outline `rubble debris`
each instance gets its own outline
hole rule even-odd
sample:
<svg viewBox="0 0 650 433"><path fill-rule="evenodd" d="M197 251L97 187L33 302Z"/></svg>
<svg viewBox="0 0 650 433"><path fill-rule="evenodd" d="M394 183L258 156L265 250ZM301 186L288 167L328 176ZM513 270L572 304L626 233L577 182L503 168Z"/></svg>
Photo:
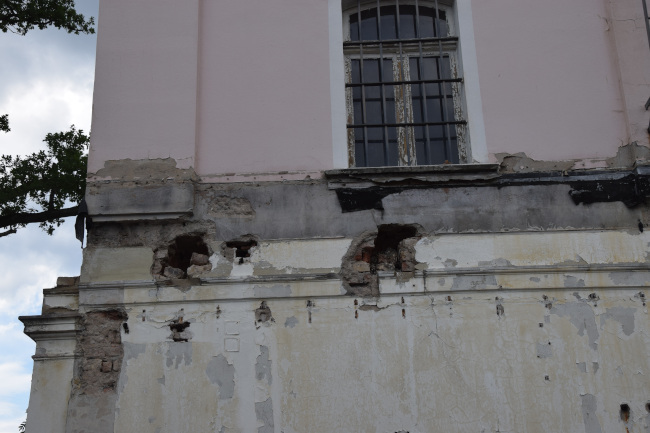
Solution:
<svg viewBox="0 0 650 433"><path fill-rule="evenodd" d="M207 246L203 240L202 235L196 234L189 234L176 237L168 246L159 248L154 253L154 261L151 268L151 273L157 281L166 280L183 279L188 277L192 278L211 270L211 266L209 260L209 251Z"/></svg>
<svg viewBox="0 0 650 433"><path fill-rule="evenodd" d="M378 296L378 272L409 273L414 271L417 263L415 259L415 245L422 236L420 227L415 225L386 224L378 226L378 232L365 233L358 237L352 244L343 259L341 270L341 277L348 294L356 296Z"/></svg>

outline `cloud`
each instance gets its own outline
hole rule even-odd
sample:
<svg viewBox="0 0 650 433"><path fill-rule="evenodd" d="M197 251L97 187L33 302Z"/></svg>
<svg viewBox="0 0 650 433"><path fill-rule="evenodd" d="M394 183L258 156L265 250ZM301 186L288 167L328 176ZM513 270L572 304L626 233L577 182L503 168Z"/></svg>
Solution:
<svg viewBox="0 0 650 433"><path fill-rule="evenodd" d="M23 366L16 362L10 362L6 363L0 363L0 383L2 383L2 387L0 387L0 398L3 398L14 395L19 392L29 389L31 382L31 371L25 373Z"/></svg>
<svg viewBox="0 0 650 433"><path fill-rule="evenodd" d="M34 225L21 229L15 234L0 239L0 261L7 271L0 281L0 314L12 315L39 314L42 300L42 289L56 286L57 276L74 276L79 275L82 251L79 243L74 236L74 218L68 218L64 224L55 231L53 236L49 236L44 232Z"/></svg>
<svg viewBox="0 0 650 433"><path fill-rule="evenodd" d="M75 36L56 29L50 29L43 31L32 31L25 37L9 34L0 34L0 51L3 57L0 66L0 114L9 114L11 133L0 133L0 154L27 154L44 147L42 141L46 133L66 130L73 124L86 131L90 131L96 36ZM22 333L23 328L17 316L39 314L42 301L42 289L55 286L57 276L78 276L81 260L80 244L74 237L74 218L71 218L50 237L36 226L19 229L18 233L0 239L0 267L2 274L0 281L0 384L0 433L17 433L19 424L24 420L28 400L35 344ZM76 0L78 10L88 16L97 16L98 0Z"/></svg>
<svg viewBox="0 0 650 433"><path fill-rule="evenodd" d="M0 401L0 405L5 407L0 408L0 433L17 433L19 424L26 419L26 414L17 405L4 401Z"/></svg>

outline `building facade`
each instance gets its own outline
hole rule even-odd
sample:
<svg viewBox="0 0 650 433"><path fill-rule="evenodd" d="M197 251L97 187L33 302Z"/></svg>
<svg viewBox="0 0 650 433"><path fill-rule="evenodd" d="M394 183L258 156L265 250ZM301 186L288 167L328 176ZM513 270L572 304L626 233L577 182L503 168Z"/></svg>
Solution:
<svg viewBox="0 0 650 433"><path fill-rule="evenodd" d="M56 288L45 290L42 316L21 317L27 334L37 342L27 432L313 432L650 432L650 339L646 297L650 283L649 235L650 155L649 129L650 65L646 14L643 0L517 0L237 0L101 0L100 5L92 133L86 195L88 236L80 277L59 279Z"/></svg>

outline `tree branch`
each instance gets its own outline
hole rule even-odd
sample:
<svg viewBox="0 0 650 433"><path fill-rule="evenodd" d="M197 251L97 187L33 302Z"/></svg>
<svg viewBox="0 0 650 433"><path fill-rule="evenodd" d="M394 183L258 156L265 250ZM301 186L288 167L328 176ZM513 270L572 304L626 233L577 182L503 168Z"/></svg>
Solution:
<svg viewBox="0 0 650 433"><path fill-rule="evenodd" d="M68 208L51 210L35 213L19 213L3 216L0 217L0 228L8 227L20 224L39 223L65 217L76 216L78 212L78 206Z"/></svg>
<svg viewBox="0 0 650 433"><path fill-rule="evenodd" d="M0 232L0 237L9 236L7 235L13 234L17 232L17 229L12 229L2 232Z"/></svg>

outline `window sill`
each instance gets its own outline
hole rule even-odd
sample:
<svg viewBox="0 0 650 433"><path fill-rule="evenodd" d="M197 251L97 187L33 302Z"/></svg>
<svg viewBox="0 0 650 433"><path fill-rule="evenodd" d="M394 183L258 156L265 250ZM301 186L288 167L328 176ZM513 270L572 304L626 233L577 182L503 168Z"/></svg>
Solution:
<svg viewBox="0 0 650 433"><path fill-rule="evenodd" d="M411 185L442 184L473 181L486 181L499 177L499 164L445 164L444 165L416 166L384 167L353 168L329 170L324 173L329 189L350 188L366 188L379 185L407 186Z"/></svg>

